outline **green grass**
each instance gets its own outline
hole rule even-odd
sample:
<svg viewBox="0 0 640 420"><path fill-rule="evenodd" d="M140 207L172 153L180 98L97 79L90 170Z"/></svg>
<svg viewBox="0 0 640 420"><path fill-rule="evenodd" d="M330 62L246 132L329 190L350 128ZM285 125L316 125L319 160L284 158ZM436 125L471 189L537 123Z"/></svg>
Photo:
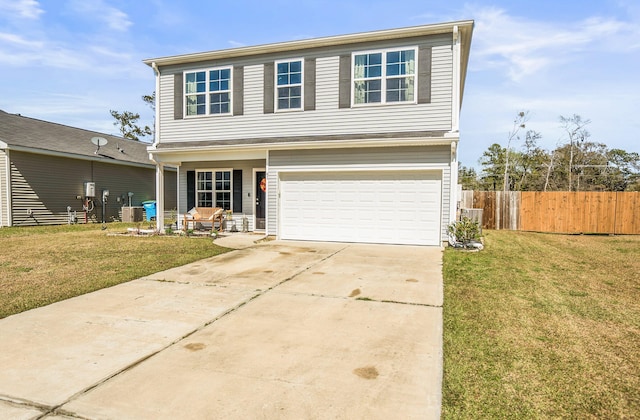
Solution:
<svg viewBox="0 0 640 420"><path fill-rule="evenodd" d="M215 245L209 237L137 236L112 235L118 233L126 233L126 229L134 224L109 223L106 230L102 230L100 224L10 228L0 228L0 314L0 318L134 279L228 251L228 249Z"/></svg>
<svg viewBox="0 0 640 420"><path fill-rule="evenodd" d="M571 236L502 231L490 231L485 234L485 251L473 253L449 249L445 250L443 271L445 284L443 418L459 419L502 418L640 418L640 236Z"/></svg>

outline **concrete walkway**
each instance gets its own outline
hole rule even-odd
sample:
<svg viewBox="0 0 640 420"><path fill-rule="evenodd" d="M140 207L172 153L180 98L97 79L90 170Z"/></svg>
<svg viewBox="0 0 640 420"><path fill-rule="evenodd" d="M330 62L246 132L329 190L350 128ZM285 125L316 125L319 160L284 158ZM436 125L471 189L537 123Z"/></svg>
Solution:
<svg viewBox="0 0 640 420"><path fill-rule="evenodd" d="M440 248L421 247L274 241L253 245L253 236L237 237L226 241L241 249L0 320L0 419L82 419L324 418L439 418L442 368L442 281Z"/></svg>

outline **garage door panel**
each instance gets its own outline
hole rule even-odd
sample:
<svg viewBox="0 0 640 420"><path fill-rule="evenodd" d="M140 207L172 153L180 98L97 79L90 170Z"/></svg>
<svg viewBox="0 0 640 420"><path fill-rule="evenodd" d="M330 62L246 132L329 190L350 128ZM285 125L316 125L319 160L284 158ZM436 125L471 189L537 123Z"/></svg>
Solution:
<svg viewBox="0 0 640 420"><path fill-rule="evenodd" d="M280 238L287 239L384 243L440 245L441 174L436 172L416 171L397 172L379 171L355 172L281 173L280 186Z"/></svg>

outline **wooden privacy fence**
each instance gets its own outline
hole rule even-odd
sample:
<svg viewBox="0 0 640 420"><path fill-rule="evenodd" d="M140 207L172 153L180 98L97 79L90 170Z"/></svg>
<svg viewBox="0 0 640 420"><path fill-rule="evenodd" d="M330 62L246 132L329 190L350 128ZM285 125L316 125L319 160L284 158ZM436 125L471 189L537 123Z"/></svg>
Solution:
<svg viewBox="0 0 640 420"><path fill-rule="evenodd" d="M501 229L561 233L640 234L640 192L507 192L463 191L459 208L483 208L482 227L488 229Z"/></svg>

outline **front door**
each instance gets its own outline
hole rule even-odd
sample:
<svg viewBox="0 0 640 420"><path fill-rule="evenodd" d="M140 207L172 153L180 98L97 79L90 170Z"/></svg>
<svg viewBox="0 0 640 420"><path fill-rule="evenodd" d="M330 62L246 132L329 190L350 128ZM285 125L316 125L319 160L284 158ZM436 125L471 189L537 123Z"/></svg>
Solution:
<svg viewBox="0 0 640 420"><path fill-rule="evenodd" d="M255 195L256 199L255 204L255 230L264 230L265 228L266 193L267 184L265 171L255 171L256 176L255 178L256 182Z"/></svg>

